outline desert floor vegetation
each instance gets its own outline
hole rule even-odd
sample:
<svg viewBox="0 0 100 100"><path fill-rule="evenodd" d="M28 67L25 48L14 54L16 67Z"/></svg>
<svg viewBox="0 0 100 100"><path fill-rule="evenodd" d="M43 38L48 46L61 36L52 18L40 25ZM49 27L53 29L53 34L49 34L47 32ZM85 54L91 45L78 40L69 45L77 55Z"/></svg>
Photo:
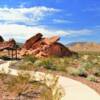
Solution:
<svg viewBox="0 0 100 100"><path fill-rule="evenodd" d="M10 68L12 68L20 70L37 71L41 71L50 73L54 74L58 74L73 78L74 79L78 80L83 82L83 79L85 83L91 87L91 83L92 85L92 87L96 88L97 92L100 92L100 88L99 90L98 86L100 83L100 53L94 52L80 52L79 51L78 56L65 57L59 58L61 57L56 57L52 56L54 57L42 58L37 58L31 55L26 56L21 60L17 62L12 63L10 66ZM94 84L95 82L95 86ZM97 88L96 86L97 84Z"/></svg>
<svg viewBox="0 0 100 100"><path fill-rule="evenodd" d="M100 53L94 53L96 52L91 53L85 52L79 52L78 57L76 56L68 57L58 58L60 57L55 57L41 58L37 58L31 55L25 56L24 59L21 60L15 63L11 64L11 66L9 67L11 67L23 70L29 70L33 71L31 70L36 71L41 70L41 69L53 72L54 71L65 73L67 76L67 74L75 76L85 77L86 78L90 75L92 75L96 77L100 77Z"/></svg>
<svg viewBox="0 0 100 100"><path fill-rule="evenodd" d="M0 96L1 98L5 100L6 98L6 100L10 99L11 100L13 99L18 100L16 99L21 100L34 100L32 99L37 100L60 100L60 99L62 96L62 92L61 88L57 86L57 83L58 79L56 76L53 80L52 78L52 82L48 84L51 84L48 86L46 82L47 82L46 78L45 80L41 82L39 81L35 81L35 79L32 80L30 77L30 75L26 73L27 74L23 73L25 74L21 73L18 73L20 74L18 76L14 76L6 74L0 74L0 85L2 85L2 87L0 87L0 91L3 91L2 92L2 93L0 92Z"/></svg>

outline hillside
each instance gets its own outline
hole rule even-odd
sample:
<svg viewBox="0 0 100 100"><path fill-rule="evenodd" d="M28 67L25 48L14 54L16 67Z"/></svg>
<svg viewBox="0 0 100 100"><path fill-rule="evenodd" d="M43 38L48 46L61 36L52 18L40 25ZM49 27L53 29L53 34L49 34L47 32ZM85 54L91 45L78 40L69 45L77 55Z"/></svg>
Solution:
<svg viewBox="0 0 100 100"><path fill-rule="evenodd" d="M91 42L77 42L69 44L66 46L70 48L68 49L71 49L73 51L89 51L100 52L100 44L99 43Z"/></svg>

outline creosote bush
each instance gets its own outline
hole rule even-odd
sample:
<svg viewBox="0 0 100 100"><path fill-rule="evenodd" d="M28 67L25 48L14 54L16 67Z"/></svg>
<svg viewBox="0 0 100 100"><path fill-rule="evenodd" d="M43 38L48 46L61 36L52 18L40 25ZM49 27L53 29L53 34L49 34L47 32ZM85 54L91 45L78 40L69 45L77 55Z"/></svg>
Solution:
<svg viewBox="0 0 100 100"><path fill-rule="evenodd" d="M33 63L37 60L37 58L31 55L26 55L28 56L25 56L23 60L25 61L29 61Z"/></svg>
<svg viewBox="0 0 100 100"><path fill-rule="evenodd" d="M47 69L49 69L53 71L54 70L58 71L62 71L66 72L67 71L67 67L69 67L72 61L72 58L66 58L68 57L60 58L54 57L50 57L48 58L38 59L38 60L34 62L34 65L38 67L43 67Z"/></svg>
<svg viewBox="0 0 100 100"><path fill-rule="evenodd" d="M100 68L96 68L94 71L94 75L98 77L100 77Z"/></svg>
<svg viewBox="0 0 100 100"><path fill-rule="evenodd" d="M87 75L87 74L84 68L80 68L74 69L76 68L71 68L69 73L74 76L79 76L86 77Z"/></svg>
<svg viewBox="0 0 100 100"><path fill-rule="evenodd" d="M90 81L97 82L98 82L97 78L93 75L89 75L86 79Z"/></svg>

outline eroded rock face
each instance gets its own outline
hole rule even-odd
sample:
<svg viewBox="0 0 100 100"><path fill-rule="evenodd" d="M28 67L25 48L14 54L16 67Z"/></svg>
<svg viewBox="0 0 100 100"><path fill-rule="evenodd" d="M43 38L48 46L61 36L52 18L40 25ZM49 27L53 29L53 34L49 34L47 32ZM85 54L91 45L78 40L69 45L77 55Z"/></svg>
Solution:
<svg viewBox="0 0 100 100"><path fill-rule="evenodd" d="M0 42L0 50L1 50L9 48L14 48L16 44L16 41L14 39L10 39L12 40Z"/></svg>
<svg viewBox="0 0 100 100"><path fill-rule="evenodd" d="M32 45L37 42L42 38L42 34L40 33L37 34L26 41L25 46L24 44L24 48L28 50L28 49L32 48Z"/></svg>
<svg viewBox="0 0 100 100"><path fill-rule="evenodd" d="M61 39L57 36L56 36L49 38L42 38L42 34L40 33L37 34L26 41L21 51L22 56L23 55L32 54L36 56L37 57L41 57L56 56L62 57L65 56L71 56L72 54L72 52L70 50L60 43L58 43L58 40Z"/></svg>
<svg viewBox="0 0 100 100"><path fill-rule="evenodd" d="M70 50L60 43L57 42L53 44L47 49L46 53L48 53L48 55L52 55L61 57L64 56L68 56L72 55L72 52Z"/></svg>

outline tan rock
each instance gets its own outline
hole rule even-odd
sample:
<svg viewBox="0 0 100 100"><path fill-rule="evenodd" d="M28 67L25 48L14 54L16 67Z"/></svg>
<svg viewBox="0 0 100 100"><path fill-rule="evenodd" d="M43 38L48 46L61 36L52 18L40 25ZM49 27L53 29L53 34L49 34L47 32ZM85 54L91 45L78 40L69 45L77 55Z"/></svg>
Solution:
<svg viewBox="0 0 100 100"><path fill-rule="evenodd" d="M20 56L25 56L27 54L27 50L26 49L22 49L20 52Z"/></svg>
<svg viewBox="0 0 100 100"><path fill-rule="evenodd" d="M40 58L43 57L47 57L47 54L41 51L35 56Z"/></svg>
<svg viewBox="0 0 100 100"><path fill-rule="evenodd" d="M54 36L50 38L45 38L43 41L45 44L50 45L56 42L60 39L58 36Z"/></svg>

